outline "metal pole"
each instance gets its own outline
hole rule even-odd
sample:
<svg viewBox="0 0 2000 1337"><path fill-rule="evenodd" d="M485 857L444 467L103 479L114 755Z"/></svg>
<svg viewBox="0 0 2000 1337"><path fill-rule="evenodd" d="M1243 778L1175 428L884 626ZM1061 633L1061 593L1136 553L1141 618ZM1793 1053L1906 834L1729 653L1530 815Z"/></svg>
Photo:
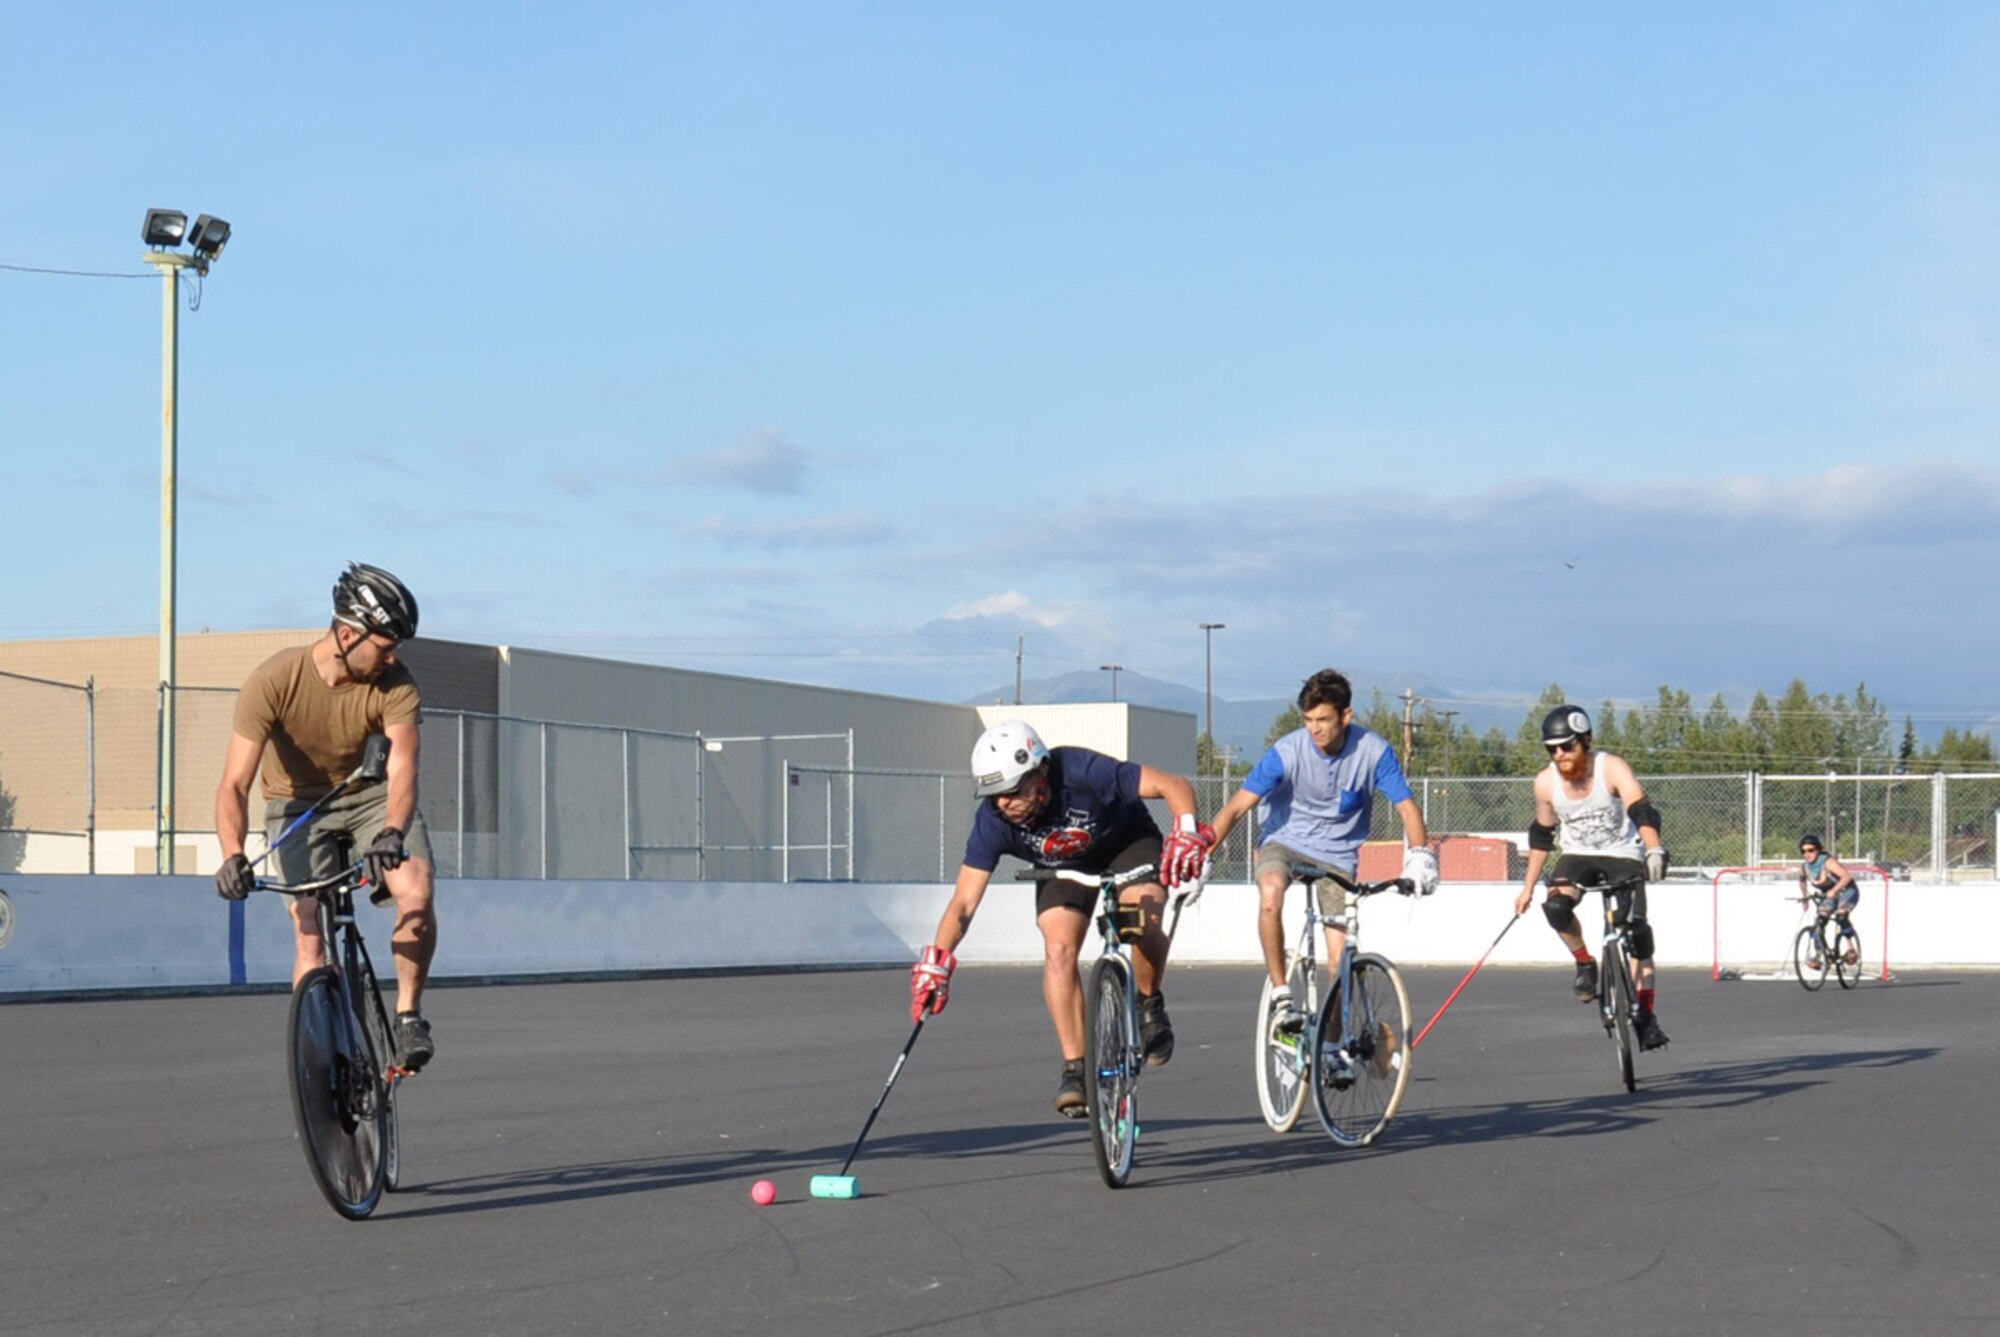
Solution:
<svg viewBox="0 0 2000 1337"><path fill-rule="evenodd" d="M781 758L781 882L789 883L790 825L790 780L791 774L788 758Z"/></svg>
<svg viewBox="0 0 2000 1337"><path fill-rule="evenodd" d="M705 781L707 746L706 739L697 733L696 744L695 806L697 881L706 881L705 814Z"/></svg>
<svg viewBox="0 0 2000 1337"><path fill-rule="evenodd" d="M465 877L466 808L466 714L461 710L457 716L456 740L457 744L457 792L456 813L457 835L457 877Z"/></svg>
<svg viewBox="0 0 2000 1337"><path fill-rule="evenodd" d="M86 679L86 718L87 870L93 876L96 872L96 816L95 717L94 674Z"/></svg>
<svg viewBox="0 0 2000 1337"><path fill-rule="evenodd" d="M854 731L851 726L847 731L847 786L846 837L846 881L854 882L855 830L855 756Z"/></svg>
<svg viewBox="0 0 2000 1337"><path fill-rule="evenodd" d="M548 748L549 726L546 720L539 725L540 743L540 767L539 784L541 811L540 834L540 877L545 880L549 877L549 836L550 814L548 775Z"/></svg>
<svg viewBox="0 0 2000 1337"><path fill-rule="evenodd" d="M176 579L177 529L178 272L195 262L188 256L149 250L144 260L155 267L163 278L160 581L159 614L159 681L162 686L156 808L156 871L170 875L174 870L175 788Z"/></svg>
<svg viewBox="0 0 2000 1337"><path fill-rule="evenodd" d="M938 876L940 883L946 879L946 819L945 812L947 799L945 774L940 773L938 780ZM2000 810L1996 810L1996 836L2000 836Z"/></svg>
<svg viewBox="0 0 2000 1337"><path fill-rule="evenodd" d="M634 872L633 863L631 773L630 730L621 730L623 802L624 825L625 879L632 880Z"/></svg>
<svg viewBox="0 0 2000 1337"><path fill-rule="evenodd" d="M1214 750L1212 692L1212 634L1214 630L1225 629L1226 624L1205 622L1197 625L1204 631L1205 649L1204 736L1207 740L1211 758Z"/></svg>
<svg viewBox="0 0 2000 1337"><path fill-rule="evenodd" d="M833 833L832 828L832 777L828 776L824 792L824 862L827 880L832 880Z"/></svg>

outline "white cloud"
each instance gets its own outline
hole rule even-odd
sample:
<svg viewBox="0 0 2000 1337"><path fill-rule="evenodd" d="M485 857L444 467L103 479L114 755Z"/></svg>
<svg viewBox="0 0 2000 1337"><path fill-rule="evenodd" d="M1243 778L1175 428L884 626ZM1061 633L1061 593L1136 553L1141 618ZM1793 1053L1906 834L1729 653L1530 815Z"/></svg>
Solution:
<svg viewBox="0 0 2000 1337"><path fill-rule="evenodd" d="M1079 611L1079 605L1069 601L1037 601L1016 590L1009 590L977 599L955 603L942 614L943 619L950 621L963 621L976 618L1010 618L1050 627L1060 626L1072 620Z"/></svg>
<svg viewBox="0 0 2000 1337"><path fill-rule="evenodd" d="M734 487L754 492L791 494L804 491L810 457L807 451L776 430L762 430L717 451L681 456L669 464L666 476L675 481Z"/></svg>
<svg viewBox="0 0 2000 1337"><path fill-rule="evenodd" d="M895 530L877 516L859 512L831 516L768 520L742 520L713 514L685 527L688 533L730 544L743 544L773 548L818 548L864 546L882 543L894 537Z"/></svg>

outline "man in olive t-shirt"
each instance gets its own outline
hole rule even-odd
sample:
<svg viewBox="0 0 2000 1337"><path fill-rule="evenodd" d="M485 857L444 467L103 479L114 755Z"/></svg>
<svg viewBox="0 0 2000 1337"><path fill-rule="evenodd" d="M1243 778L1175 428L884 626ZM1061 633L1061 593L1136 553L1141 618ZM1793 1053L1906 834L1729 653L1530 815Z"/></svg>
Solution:
<svg viewBox="0 0 2000 1337"><path fill-rule="evenodd" d="M417 805L420 701L417 683L396 656L398 643L416 633L415 597L390 573L355 562L334 588L334 616L327 633L310 645L281 651L254 670L240 691L215 814L224 861L216 883L224 898L241 899L255 883L245 852L250 782L262 772L267 839L275 840L293 820L324 798L357 768L369 734L385 733L390 743L386 780L333 797L269 855L276 880L289 885L338 873L341 842L367 863L377 899L394 898L396 919L391 941L398 987L396 1038L399 1063L415 1071L435 1053L420 1003L436 941L433 859ZM293 983L324 962L314 903L292 900L296 950Z"/></svg>

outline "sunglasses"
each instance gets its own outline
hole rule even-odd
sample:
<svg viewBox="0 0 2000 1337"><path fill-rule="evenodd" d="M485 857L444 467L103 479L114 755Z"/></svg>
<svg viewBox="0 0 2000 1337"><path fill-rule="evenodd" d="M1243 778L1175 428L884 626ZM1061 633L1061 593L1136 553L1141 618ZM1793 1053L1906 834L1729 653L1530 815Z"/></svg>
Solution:
<svg viewBox="0 0 2000 1337"><path fill-rule="evenodd" d="M1552 756L1582 748L1582 740L1573 738L1565 741L1545 744L1546 751Z"/></svg>

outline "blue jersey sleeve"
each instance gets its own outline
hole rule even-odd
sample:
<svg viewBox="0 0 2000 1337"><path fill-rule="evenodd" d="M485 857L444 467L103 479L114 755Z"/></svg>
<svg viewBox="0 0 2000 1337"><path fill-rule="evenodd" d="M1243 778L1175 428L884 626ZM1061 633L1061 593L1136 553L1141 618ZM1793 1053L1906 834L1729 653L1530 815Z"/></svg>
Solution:
<svg viewBox="0 0 2000 1337"><path fill-rule="evenodd" d="M1393 749L1385 747L1374 771L1374 788L1393 803L1399 803L1413 798L1413 793L1408 784Z"/></svg>
<svg viewBox="0 0 2000 1337"><path fill-rule="evenodd" d="M1261 797L1270 795L1286 780L1284 762L1278 749L1274 744L1261 758L1244 780L1241 787Z"/></svg>
<svg viewBox="0 0 2000 1337"><path fill-rule="evenodd" d="M996 811L990 801L982 800L975 814L971 830L968 836L963 861L966 866L990 873L995 870L1002 855L1007 852L1009 837L1006 821Z"/></svg>

